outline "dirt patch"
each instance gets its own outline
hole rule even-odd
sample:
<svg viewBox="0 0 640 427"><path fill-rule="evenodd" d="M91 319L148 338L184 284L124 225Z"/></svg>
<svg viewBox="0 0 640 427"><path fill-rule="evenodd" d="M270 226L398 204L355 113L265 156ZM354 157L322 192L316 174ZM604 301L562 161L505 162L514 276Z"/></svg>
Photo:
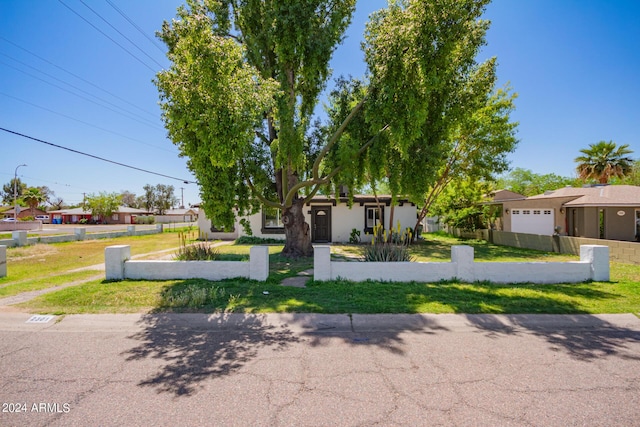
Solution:
<svg viewBox="0 0 640 427"><path fill-rule="evenodd" d="M30 246L15 248L7 252L7 257L9 261L22 261L32 259L41 262L45 262L47 257L57 254L60 250L53 245L41 244L36 244Z"/></svg>

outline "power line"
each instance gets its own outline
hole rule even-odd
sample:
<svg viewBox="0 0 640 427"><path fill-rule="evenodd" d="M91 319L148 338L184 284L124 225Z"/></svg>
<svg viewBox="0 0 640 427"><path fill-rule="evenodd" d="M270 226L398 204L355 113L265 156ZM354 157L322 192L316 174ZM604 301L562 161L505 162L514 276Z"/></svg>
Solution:
<svg viewBox="0 0 640 427"><path fill-rule="evenodd" d="M88 5L82 0L79 0L82 4L90 10L104 22L108 25L115 31L128 41L142 53L148 58L158 65L161 69L164 66L161 64L148 54L135 43L120 31L103 17L97 12Z"/></svg>
<svg viewBox="0 0 640 427"><path fill-rule="evenodd" d="M24 51L33 56L48 64L82 81L107 94L139 110L155 118L157 115L138 106L132 103L126 99L119 96L74 73L54 63L19 45L11 41L0 35L0 39L10 44L19 49Z"/></svg>
<svg viewBox="0 0 640 427"><path fill-rule="evenodd" d="M139 62L150 70L156 74L157 70L155 70L146 63L112 38L97 27L92 23L70 7L61 0L58 0L60 3L81 19L87 23L97 31L107 38L122 49Z"/></svg>
<svg viewBox="0 0 640 427"><path fill-rule="evenodd" d="M124 167L131 169L137 170L142 172L159 176L179 181L181 181L186 184L195 183L195 181L191 181L155 172L133 166L111 160L83 152L46 141L30 136L14 131L4 128L0 127L0 130L15 135L58 148L106 162Z"/></svg>
<svg viewBox="0 0 640 427"><path fill-rule="evenodd" d="M0 95L10 98L23 103L66 118L83 124L105 132L107 132L120 137L151 147L161 150L173 153L175 154L175 151L139 140L117 132L112 130L107 129L90 123L70 116L39 105L33 103L6 93L0 91Z"/></svg>
<svg viewBox="0 0 640 427"><path fill-rule="evenodd" d="M100 101L110 105L127 113L127 114L105 105L86 97L73 92L65 88L45 80L30 73L13 66L2 61L0 63L6 66L42 82L87 101L127 118L142 124L156 129L161 130L159 126L145 118L139 115L101 98L71 84L32 67L6 54L0 53L2 55L7 57L23 65L43 74L48 77L67 85ZM134 116L132 117L126 114Z"/></svg>
<svg viewBox="0 0 640 427"><path fill-rule="evenodd" d="M110 0L106 0L107 3L123 17L135 28L157 48L161 53L165 54L164 49L158 44L156 40L148 36L149 35L145 32L131 19L119 8Z"/></svg>

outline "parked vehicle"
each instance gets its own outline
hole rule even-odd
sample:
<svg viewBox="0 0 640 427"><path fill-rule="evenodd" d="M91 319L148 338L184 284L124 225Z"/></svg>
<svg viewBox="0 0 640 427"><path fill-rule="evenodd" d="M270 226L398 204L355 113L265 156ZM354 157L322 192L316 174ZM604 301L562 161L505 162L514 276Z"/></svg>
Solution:
<svg viewBox="0 0 640 427"><path fill-rule="evenodd" d="M35 218L36 220L40 220L41 221L45 224L49 224L50 223L50 219L49 215L36 215Z"/></svg>
<svg viewBox="0 0 640 427"><path fill-rule="evenodd" d="M1 220L0 221L1 222L15 222L16 220L15 218L11 217L7 218L5 218Z"/></svg>

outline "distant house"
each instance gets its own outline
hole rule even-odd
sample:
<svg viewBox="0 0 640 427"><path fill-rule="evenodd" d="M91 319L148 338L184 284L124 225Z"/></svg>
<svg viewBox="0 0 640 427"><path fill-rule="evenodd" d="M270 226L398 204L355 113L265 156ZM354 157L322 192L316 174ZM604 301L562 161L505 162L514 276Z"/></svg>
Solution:
<svg viewBox="0 0 640 427"><path fill-rule="evenodd" d="M525 198L517 198L499 201L502 207L503 231L536 234L551 235L557 232L562 235L625 241L635 241L640 234L640 187L625 185L600 185L592 187L576 188L568 187Z"/></svg>
<svg viewBox="0 0 640 427"><path fill-rule="evenodd" d="M164 215L155 215L155 223L164 223L187 222L195 222L198 218L198 208L193 208L171 209L165 211Z"/></svg>
<svg viewBox="0 0 640 427"><path fill-rule="evenodd" d="M142 216L150 214L147 210L138 209L122 206L109 217L92 216L91 212L85 210L81 207L75 208L50 211L49 213L52 223L57 224L77 224L81 223L96 224L134 224L136 216Z"/></svg>
<svg viewBox="0 0 640 427"><path fill-rule="evenodd" d="M360 237L363 242L370 241L374 225L381 223L388 229L391 216L391 196L378 196L378 201L374 196L362 195L355 195L353 199L353 204L350 208L347 203L347 197L317 196L307 203L304 210L305 220L310 226L312 243L349 242L352 230L360 231ZM281 217L281 211L276 209L263 207L262 211L246 218L254 236L281 239L285 240L284 227ZM210 219L201 211L198 220L200 231L212 239L235 239L245 234L244 228L238 221L233 230L219 230L212 226ZM405 200L401 200L394 208L392 227L396 228L399 221L402 230L408 228L414 229L417 219L417 209L415 205Z"/></svg>
<svg viewBox="0 0 640 427"><path fill-rule="evenodd" d="M42 215L47 215L48 213L46 211L36 208L32 211L31 208L25 207L18 207L18 213L17 218L20 219ZM14 218L14 207L9 208L4 209L0 214L3 218Z"/></svg>

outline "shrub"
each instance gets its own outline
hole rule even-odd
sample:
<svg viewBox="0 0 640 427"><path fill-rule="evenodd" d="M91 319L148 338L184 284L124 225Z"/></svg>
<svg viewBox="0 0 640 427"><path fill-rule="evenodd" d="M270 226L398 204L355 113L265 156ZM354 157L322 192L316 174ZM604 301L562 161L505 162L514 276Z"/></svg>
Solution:
<svg viewBox="0 0 640 427"><path fill-rule="evenodd" d="M254 236L241 236L240 238L236 239L235 244L257 245L260 244L284 244L284 240L280 239L270 238L265 238Z"/></svg>
<svg viewBox="0 0 640 427"><path fill-rule="evenodd" d="M353 228L350 234L349 242L353 244L361 243L360 242L360 231L354 228Z"/></svg>
<svg viewBox="0 0 640 427"><path fill-rule="evenodd" d="M153 216L137 216L135 221L137 225L138 224L154 224L155 222L155 217Z"/></svg>
<svg viewBox="0 0 640 427"><path fill-rule="evenodd" d="M220 255L218 251L208 243L203 242L192 244L186 244L189 237L187 233L180 232L178 236L180 241L180 247L175 255L175 260L186 261L211 261L217 259Z"/></svg>
<svg viewBox="0 0 640 427"><path fill-rule="evenodd" d="M409 245L411 241L411 228L402 231L399 221L397 228L392 230L386 230L379 224L374 227L373 234L373 238L371 244L365 247L364 258L364 262L406 262L414 260L409 251Z"/></svg>

